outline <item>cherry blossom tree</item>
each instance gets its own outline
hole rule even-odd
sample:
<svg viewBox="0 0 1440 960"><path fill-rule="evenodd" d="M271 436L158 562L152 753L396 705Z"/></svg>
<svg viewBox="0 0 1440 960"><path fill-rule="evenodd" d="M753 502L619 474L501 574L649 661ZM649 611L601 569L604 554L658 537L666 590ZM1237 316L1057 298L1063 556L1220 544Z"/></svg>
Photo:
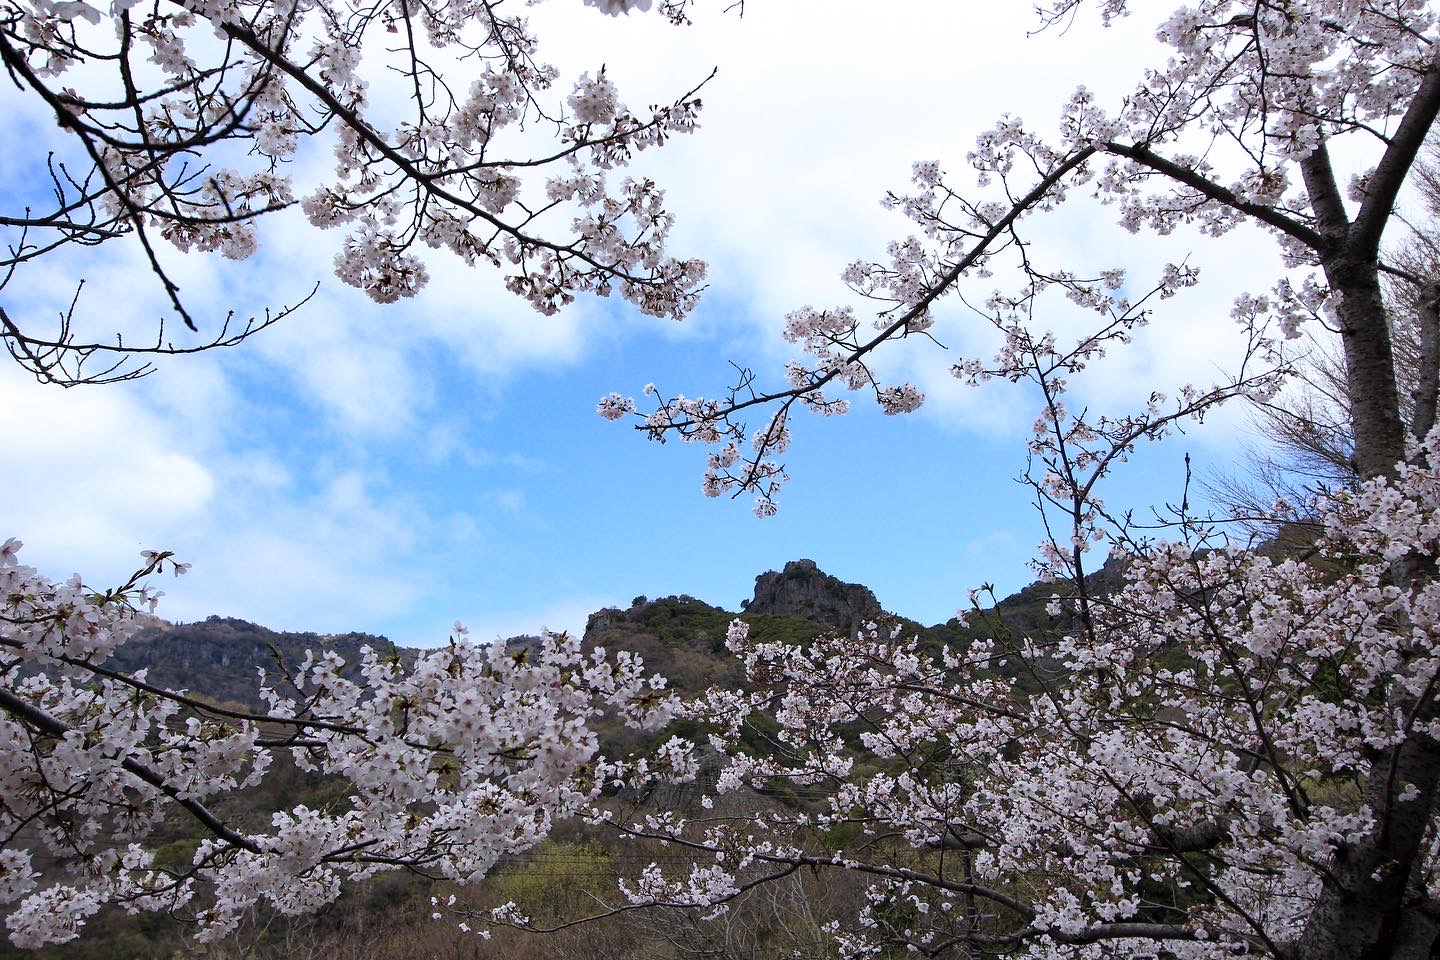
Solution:
<svg viewBox="0 0 1440 960"><path fill-rule="evenodd" d="M995 636L962 649L922 650L913 639L878 628L809 645L752 644L740 623L730 637L756 691L714 691L685 710L710 724L721 793L782 779L828 794L821 808L736 822L677 814L609 824L623 835L659 838L696 852L699 866L672 874L655 865L618 909L650 904L717 910L747 890L800 869L856 871L874 878L868 907L831 925L844 956L876 956L898 945L923 955L1429 957L1440 939L1435 810L1440 783L1440 708L1436 701L1436 353L1422 350L1404 420L1381 276L1424 290L1427 277L1380 256L1402 187L1440 110L1437 10L1425 2L1197 0L1158 24L1171 56L1113 106L1078 89L1051 137L1006 117L967 156L973 187L932 161L914 164L914 189L887 197L920 231L888 246L888 261L852 263L842 279L876 314L870 326L855 303L793 311L783 334L807 354L772 388L752 369L718 398L658 395L648 412L618 392L602 399L598 412L612 420L634 415L647 436L707 444L706 494L755 495L757 515L774 513L794 412L844 413L843 389L870 393L886 414L910 413L924 401L916 386L884 380L885 358L905 341L925 343L939 312L952 303L999 332L999 353L954 364L957 378L1031 383L1044 401L1029 444L1031 482L1050 534L1036 568L1055 585L1055 636ZM1103 482L1135 449L1233 397L1272 398L1290 371L1284 347L1308 323L1338 331L1358 490L1309 505L1325 532L1308 557L1274 561L1235 544L1179 506L1169 539L1155 540L1103 503ZM1182 260L1149 279L1041 262L1031 239L1054 211L1085 194L1114 209L1120 228L1164 237L1183 226L1219 238L1243 226L1272 236L1289 271L1268 290L1240 295L1232 311L1249 344L1229 381L1153 394L1142 409L1114 415L1067 407L1073 379L1148 322L1163 322L1164 301L1200 279ZM1060 297L1096 315L1089 331L1065 342L1038 322ZM1097 592L1090 550L1105 543L1127 574L1122 591ZM1083 13L1084 0L1061 0L1040 12L1051 27ZM745 745L746 721L781 730L769 752ZM858 824L866 838L852 850L829 851L825 837ZM1105 22L1133 13L1126 0L1093 3ZM1435 311L1419 312L1420 339L1435 342ZM1334 157L1365 157L1347 183ZM987 277L1014 278L986 296Z"/></svg>
<svg viewBox="0 0 1440 960"><path fill-rule="evenodd" d="M26 176L0 213L0 335L11 355L40 380L63 384L108 382L146 373L150 357L233 345L286 316L294 304L242 320L196 321L163 255L165 246L243 261L258 248L261 219L298 204L312 225L347 231L334 265L337 277L383 303L413 296L427 281L423 250L444 249L471 265L501 269L506 287L548 315L582 292L619 294L650 315L683 317L693 304L704 273L703 263L669 257L663 248L672 221L656 183L618 175L634 154L694 128L701 103L694 90L669 105L632 113L602 67L571 80L567 96L550 93L561 77L540 59L537 42L517 4L497 2L300 3L246 0L199 4L128 0L97 6L83 0L8 0L0 5L0 60L18 95L42 104L60 130L54 138L20 136L6 147ZM17 295L36 265L68 250L118 243L137 244L170 310L151 335L127 339L86 322L83 282L57 324L40 321ZM312 148L333 150L333 170L317 182L296 183L292 161ZM519 136L526 127L549 131L548 144ZM372 90L401 91L399 107L387 95L372 105ZM685 5L664 6L677 21ZM595 2L613 14L623 5Z"/></svg>
<svg viewBox="0 0 1440 960"><path fill-rule="evenodd" d="M192 914L203 937L218 937L262 897L287 914L323 907L348 880L395 868L467 880L581 811L609 829L695 852L696 865L677 874L655 864L621 888L615 910L691 908L709 913L803 869L868 877L867 905L824 926L845 956L876 956L899 945L927 955L1429 957L1440 933L1435 807L1440 778L1438 539L1434 370L1421 370L1410 435L1402 422L1380 276L1423 280L1379 255L1403 183L1440 108L1437 12L1421 0L1197 0L1158 27L1174 53L1113 108L1078 90L1051 138L1006 118L970 154L974 191L932 161L915 164L913 190L887 199L920 227L878 263L853 263L842 276L860 300L879 304L873 330L854 304L792 312L784 334L807 354L770 390L752 370L719 399L660 395L649 414L619 393L600 401L604 416L640 415L642 431L710 445L706 492L756 495L759 514L773 513L794 411L844 412L840 388L870 392L888 415L912 412L925 400L914 384L886 382L882 359L904 341L925 342L939 311L960 303L1001 335L998 355L955 364L960 379L1028 381L1044 400L1029 443L1032 485L1051 529L1037 568L1055 583L1056 636L996 636L937 651L880 628L803 645L752 643L742 623L728 637L753 685L678 705L638 662L554 637L524 657L456 638L410 666L369 654L359 684L323 654L266 681L266 714L226 710L106 667L108 654L147 616L153 576L178 565L161 551L118 590L51 582L20 564L13 540L0 553L1 890L14 943L63 942L103 904ZM48 166L54 203L2 221L14 234L5 282L52 249L126 239L141 245L181 324L190 319L155 244L242 256L254 247L258 218L296 202L282 165L302 141L330 130L336 175L298 200L312 223L349 229L337 273L382 301L409 295L425 280L420 244L501 266L511 289L547 312L581 291L619 293L652 314L683 316L702 280L699 265L662 252L668 219L654 184L608 180L632 152L694 126L694 97L636 118L597 68L557 108L541 99L552 80L522 22L492 4L335 6L261 2L179 6L33 1L0 5L0 50L12 81L45 101L82 159ZM1273 396L1287 373L1284 342L1305 323L1332 323L1341 333L1360 487L1314 506L1326 529L1312 557L1266 560L1180 509L1172 540L1151 540L1104 504L1102 483L1134 449L1234 396ZM1133 281L1119 266L1089 275L1039 261L1027 237L1082 192L1115 208L1121 228L1165 235L1185 224L1217 237L1248 224L1272 235L1291 272L1234 305L1249 344L1231 380L1152 395L1143 409L1105 416L1067 406L1072 381L1200 279L1183 261ZM646 761L600 761L587 721L606 709L651 728L678 711L709 726L717 793L782 779L823 795L817 806L726 817L678 810L624 820L594 804L604 786L698 775L702 752L673 739ZM266 830L225 820L207 802L260 777L275 750L353 785L346 811L279 810ZM41 378L66 383L131 375L137 368L83 366L183 346L83 340L64 319L57 335L33 334L10 312L1 315L11 352ZM369 117L365 68L396 65L414 88L409 119L383 132ZM144 843L165 812L187 816L209 834L188 866L158 868ZM1058 295L1095 315L1093 330L1066 342L1033 323ZM500 133L523 122L554 124L555 151L523 160L502 152ZM1129 583L1107 595L1087 577L1097 543L1119 552ZM1127 0L1060 0L1041 14L1056 25L1094 5L1105 20L1129 14ZM467 92L443 81L446 49L470 62ZM538 202L521 189L525 167L556 166ZM518 904L464 919L529 927ZM1342 188L1337 145L1371 163ZM40 881L41 852L70 868L61 882ZM364 34L394 31L399 53L380 55ZM536 232L564 211L571 229L559 240ZM764 751L743 735L754 724L779 733ZM988 295L968 283L1003 276L1014 282ZM832 849L841 830L860 830L852 849ZM649 4L605 0L611 14Z"/></svg>
<svg viewBox="0 0 1440 960"><path fill-rule="evenodd" d="M0 336L13 357L43 383L108 383L146 374L150 358L233 345L277 322L294 307L211 324L191 315L163 248L243 260L258 248L262 220L298 204L312 225L347 231L335 273L382 303L412 296L427 281L422 251L435 248L502 273L505 286L548 315L583 293L618 294L648 314L682 318L695 302L705 267L665 253L671 217L655 182L620 175L635 154L693 129L701 103L693 90L670 104L632 113L600 64L562 88L516 3L326 3L0 0L0 60L17 95L43 105L58 127L55 137L17 138L5 146L29 177L6 195L15 208L0 213ZM544 837L554 821L579 812L621 768L600 759L590 721L605 712L653 730L674 708L661 677L646 677L637 657L580 651L576 639L550 635L529 652L471 642L459 626L448 647L404 663L367 652L361 684L343 678L334 653L318 653L261 681L266 712L229 710L113 668L108 655L152 617L155 575L185 568L165 552L148 552L135 576L115 590L49 580L18 561L20 543L9 539L0 553L0 894L11 942L24 948L69 940L102 905L188 916L204 941L222 937L261 900L285 915L314 911L335 899L344 883L396 868L467 882ZM144 257L171 311L148 339L91 333L83 289L50 329L20 295L39 264L82 248L129 243ZM260 825L217 813L213 798L257 783L280 750L305 770L347 778L351 795L344 811L282 810ZM206 837L189 864L157 866L146 841L165 816L183 817ZM333 151L333 171L316 183L296 183L293 162ZM661 12L682 21L684 4L665 3ZM614 15L630 5L591 3Z"/></svg>
<svg viewBox="0 0 1440 960"><path fill-rule="evenodd" d="M202 942L224 937L262 899L285 916L312 912L334 901L344 883L398 868L463 882L480 878L501 858L535 845L557 819L576 816L614 776L653 776L654 766L631 771L599 759L592 718L612 712L631 726L656 729L675 708L661 677L646 677L638 657L581 651L577 639L548 634L535 650L472 642L458 623L449 645L408 663L365 649L362 683L341 677L342 660L332 651L309 654L303 662L258 682L269 709L261 715L223 707L106 666L110 653L147 622L159 593L146 581L163 570L184 571L167 552L150 552L132 580L117 589L94 591L78 579L54 583L18 562L19 543L11 539L0 550L0 816L0 893L11 943L22 948L69 940L104 905L117 904L132 912L165 911L194 921ZM259 783L277 751L287 751L302 770L345 777L351 793L345 810L277 810L268 825L244 825L207 807L213 797ZM158 868L145 839L166 815L180 815L205 835L189 864Z"/></svg>
<svg viewBox="0 0 1440 960"><path fill-rule="evenodd" d="M1302 330L1303 345L1292 362L1294 373L1281 396L1253 401L1252 421L1266 448L1253 450L1250 462L1235 473L1219 472L1205 485L1227 509L1266 530L1293 518L1271 518L1270 507L1277 499L1300 505L1315 491L1353 488L1360 479L1354 459L1345 366L1334 331L1313 323ZM1390 263L1425 283L1394 277L1383 278L1402 418L1411 432L1424 434L1424 426L1412 424L1416 411L1424 415L1434 386L1424 382L1422 374L1434 370L1439 326L1433 315L1440 307L1435 278L1440 276L1440 256L1436 238L1440 235L1440 142L1432 136L1410 176L1421 214L1406 209L1402 218L1404 229L1397 238L1388 240L1383 254Z"/></svg>
<svg viewBox="0 0 1440 960"><path fill-rule="evenodd" d="M715 790L728 795L781 780L826 797L817 809L772 810L755 818L661 815L630 822L603 821L623 836L661 838L697 853L697 864L673 876L656 865L624 892L630 904L717 910L756 885L780 881L798 869L856 873L872 879L866 906L830 925L844 956L876 956L898 945L931 955L1010 953L1032 956L1428 956L1437 934L1428 914L1438 866L1424 784L1406 778L1394 754L1437 733L1425 711L1435 679L1437 585L1430 579L1408 591L1393 583L1392 561L1417 550L1434 554L1440 473L1406 465L1398 484L1373 482L1329 505L1316 558L1276 562L1222 542L1169 543L1131 552L1128 585L1112 597L1091 598L1074 631L1058 640L1002 637L933 653L896 631L869 630L808 645L754 643L738 620L728 638L755 689L744 692L714 690L685 710L712 727L709 745L723 755ZM1422 841L1408 863L1386 860L1345 890L1361 911L1337 929L1325 911L1328 892L1386 829L1415 829ZM779 727L771 749L757 749L744 729L761 716ZM825 838L860 825L852 845L836 851ZM1053 609L1074 613L1082 599L1061 591Z"/></svg>

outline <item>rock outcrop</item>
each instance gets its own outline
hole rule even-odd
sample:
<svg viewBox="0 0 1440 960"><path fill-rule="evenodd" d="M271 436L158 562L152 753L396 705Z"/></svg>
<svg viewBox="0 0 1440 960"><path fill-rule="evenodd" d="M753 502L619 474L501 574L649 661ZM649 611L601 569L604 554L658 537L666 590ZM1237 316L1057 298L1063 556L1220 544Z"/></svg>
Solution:
<svg viewBox="0 0 1440 960"><path fill-rule="evenodd" d="M757 576L753 598L742 605L748 614L774 614L807 620L847 632L881 616L884 612L873 592L863 585L843 582L819 569L812 559L789 561L780 572L770 571Z"/></svg>

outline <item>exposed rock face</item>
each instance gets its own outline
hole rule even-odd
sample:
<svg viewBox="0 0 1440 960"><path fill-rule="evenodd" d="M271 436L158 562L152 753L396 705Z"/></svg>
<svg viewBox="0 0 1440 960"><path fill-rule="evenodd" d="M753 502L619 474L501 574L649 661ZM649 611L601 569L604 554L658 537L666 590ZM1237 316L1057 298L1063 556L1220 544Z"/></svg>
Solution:
<svg viewBox="0 0 1440 960"><path fill-rule="evenodd" d="M753 599L742 605L748 614L776 614L804 619L849 632L882 615L884 611L872 591L863 585L844 582L819 570L813 559L789 561L780 572L769 571L757 577Z"/></svg>
<svg viewBox="0 0 1440 960"><path fill-rule="evenodd" d="M592 613L588 617L582 640L585 647L589 648L603 643L603 638L609 634L619 629L628 622L627 612L614 607L608 607Z"/></svg>

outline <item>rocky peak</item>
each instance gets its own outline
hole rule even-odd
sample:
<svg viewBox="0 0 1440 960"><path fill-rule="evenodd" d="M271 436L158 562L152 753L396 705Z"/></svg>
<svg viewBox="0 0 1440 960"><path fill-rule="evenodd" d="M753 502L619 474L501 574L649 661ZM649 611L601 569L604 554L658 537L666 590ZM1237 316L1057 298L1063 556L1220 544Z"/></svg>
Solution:
<svg viewBox="0 0 1440 960"><path fill-rule="evenodd" d="M769 571L756 577L754 598L742 604L748 614L774 614L805 619L849 632L882 615L883 611L873 592L863 585L843 582L819 569L813 560L803 559L786 563L781 572Z"/></svg>
<svg viewBox="0 0 1440 960"><path fill-rule="evenodd" d="M629 619L627 612L614 607L608 607L592 613L588 617L582 640L584 647L589 648L603 643L603 638L608 634L619 629L628 623Z"/></svg>

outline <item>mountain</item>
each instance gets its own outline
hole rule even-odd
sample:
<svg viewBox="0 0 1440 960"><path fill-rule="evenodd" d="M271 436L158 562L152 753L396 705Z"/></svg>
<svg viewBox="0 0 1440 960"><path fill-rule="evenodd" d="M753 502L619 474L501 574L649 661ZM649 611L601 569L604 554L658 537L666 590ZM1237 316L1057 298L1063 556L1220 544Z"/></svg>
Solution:
<svg viewBox="0 0 1440 960"><path fill-rule="evenodd" d="M1058 585L1036 582L972 617L966 626L955 620L929 627L885 611L868 586L844 582L822 571L813 560L799 559L756 577L753 595L732 612L684 594L651 600L638 596L627 609L605 608L590 615L583 637L584 646L632 651L642 657L648 669L664 675L681 694L696 694L712 684L737 685L742 681L738 662L724 646L728 624L737 617L750 624L751 636L759 640L802 643L827 632L851 632L871 621L896 624L921 638L922 646L933 653L945 645L963 645L980 636L1019 635L1050 631L1059 626L1043 609ZM358 680L361 648L368 645L392 656L411 657L417 652L398 647L385 637L362 633L328 634L278 632L243 620L213 616L201 622L149 628L115 651L110 666L127 671L147 669L151 684L189 691L214 701L263 708L257 696L257 668L264 668L273 683L279 678L278 664L293 671L309 649L332 649L347 661L343 675ZM1119 564L1108 564L1086 581L1101 594L1115 588L1122 580ZM539 638L526 636L506 641L515 646L538 644Z"/></svg>
<svg viewBox="0 0 1440 960"><path fill-rule="evenodd" d="M682 693L698 693L713 684L738 686L741 675L739 663L725 646L729 623L738 617L750 623L752 637L769 641L804 642L827 631L827 626L807 619L782 613L757 613L728 611L684 594L652 600L640 597L627 609L608 608L590 615L583 639L583 646L631 651L642 657L648 669L667 677L672 687Z"/></svg>
<svg viewBox="0 0 1440 960"><path fill-rule="evenodd" d="M885 614L873 592L863 585L844 582L819 570L814 560L802 559L788 562L780 572L769 571L756 577L753 599L741 603L748 614L771 614L807 620L848 633Z"/></svg>
<svg viewBox="0 0 1440 960"><path fill-rule="evenodd" d="M406 654L385 637L361 633L329 634L278 632L240 619L212 616L203 621L148 628L118 648L107 665L127 673L146 668L149 684L192 692L217 703L234 703L258 710L265 706L258 696L258 668L264 668L272 686L279 682L281 666L292 672L302 661L307 650L332 649L347 661L341 675L354 680L360 680L361 648L367 645L392 656Z"/></svg>

